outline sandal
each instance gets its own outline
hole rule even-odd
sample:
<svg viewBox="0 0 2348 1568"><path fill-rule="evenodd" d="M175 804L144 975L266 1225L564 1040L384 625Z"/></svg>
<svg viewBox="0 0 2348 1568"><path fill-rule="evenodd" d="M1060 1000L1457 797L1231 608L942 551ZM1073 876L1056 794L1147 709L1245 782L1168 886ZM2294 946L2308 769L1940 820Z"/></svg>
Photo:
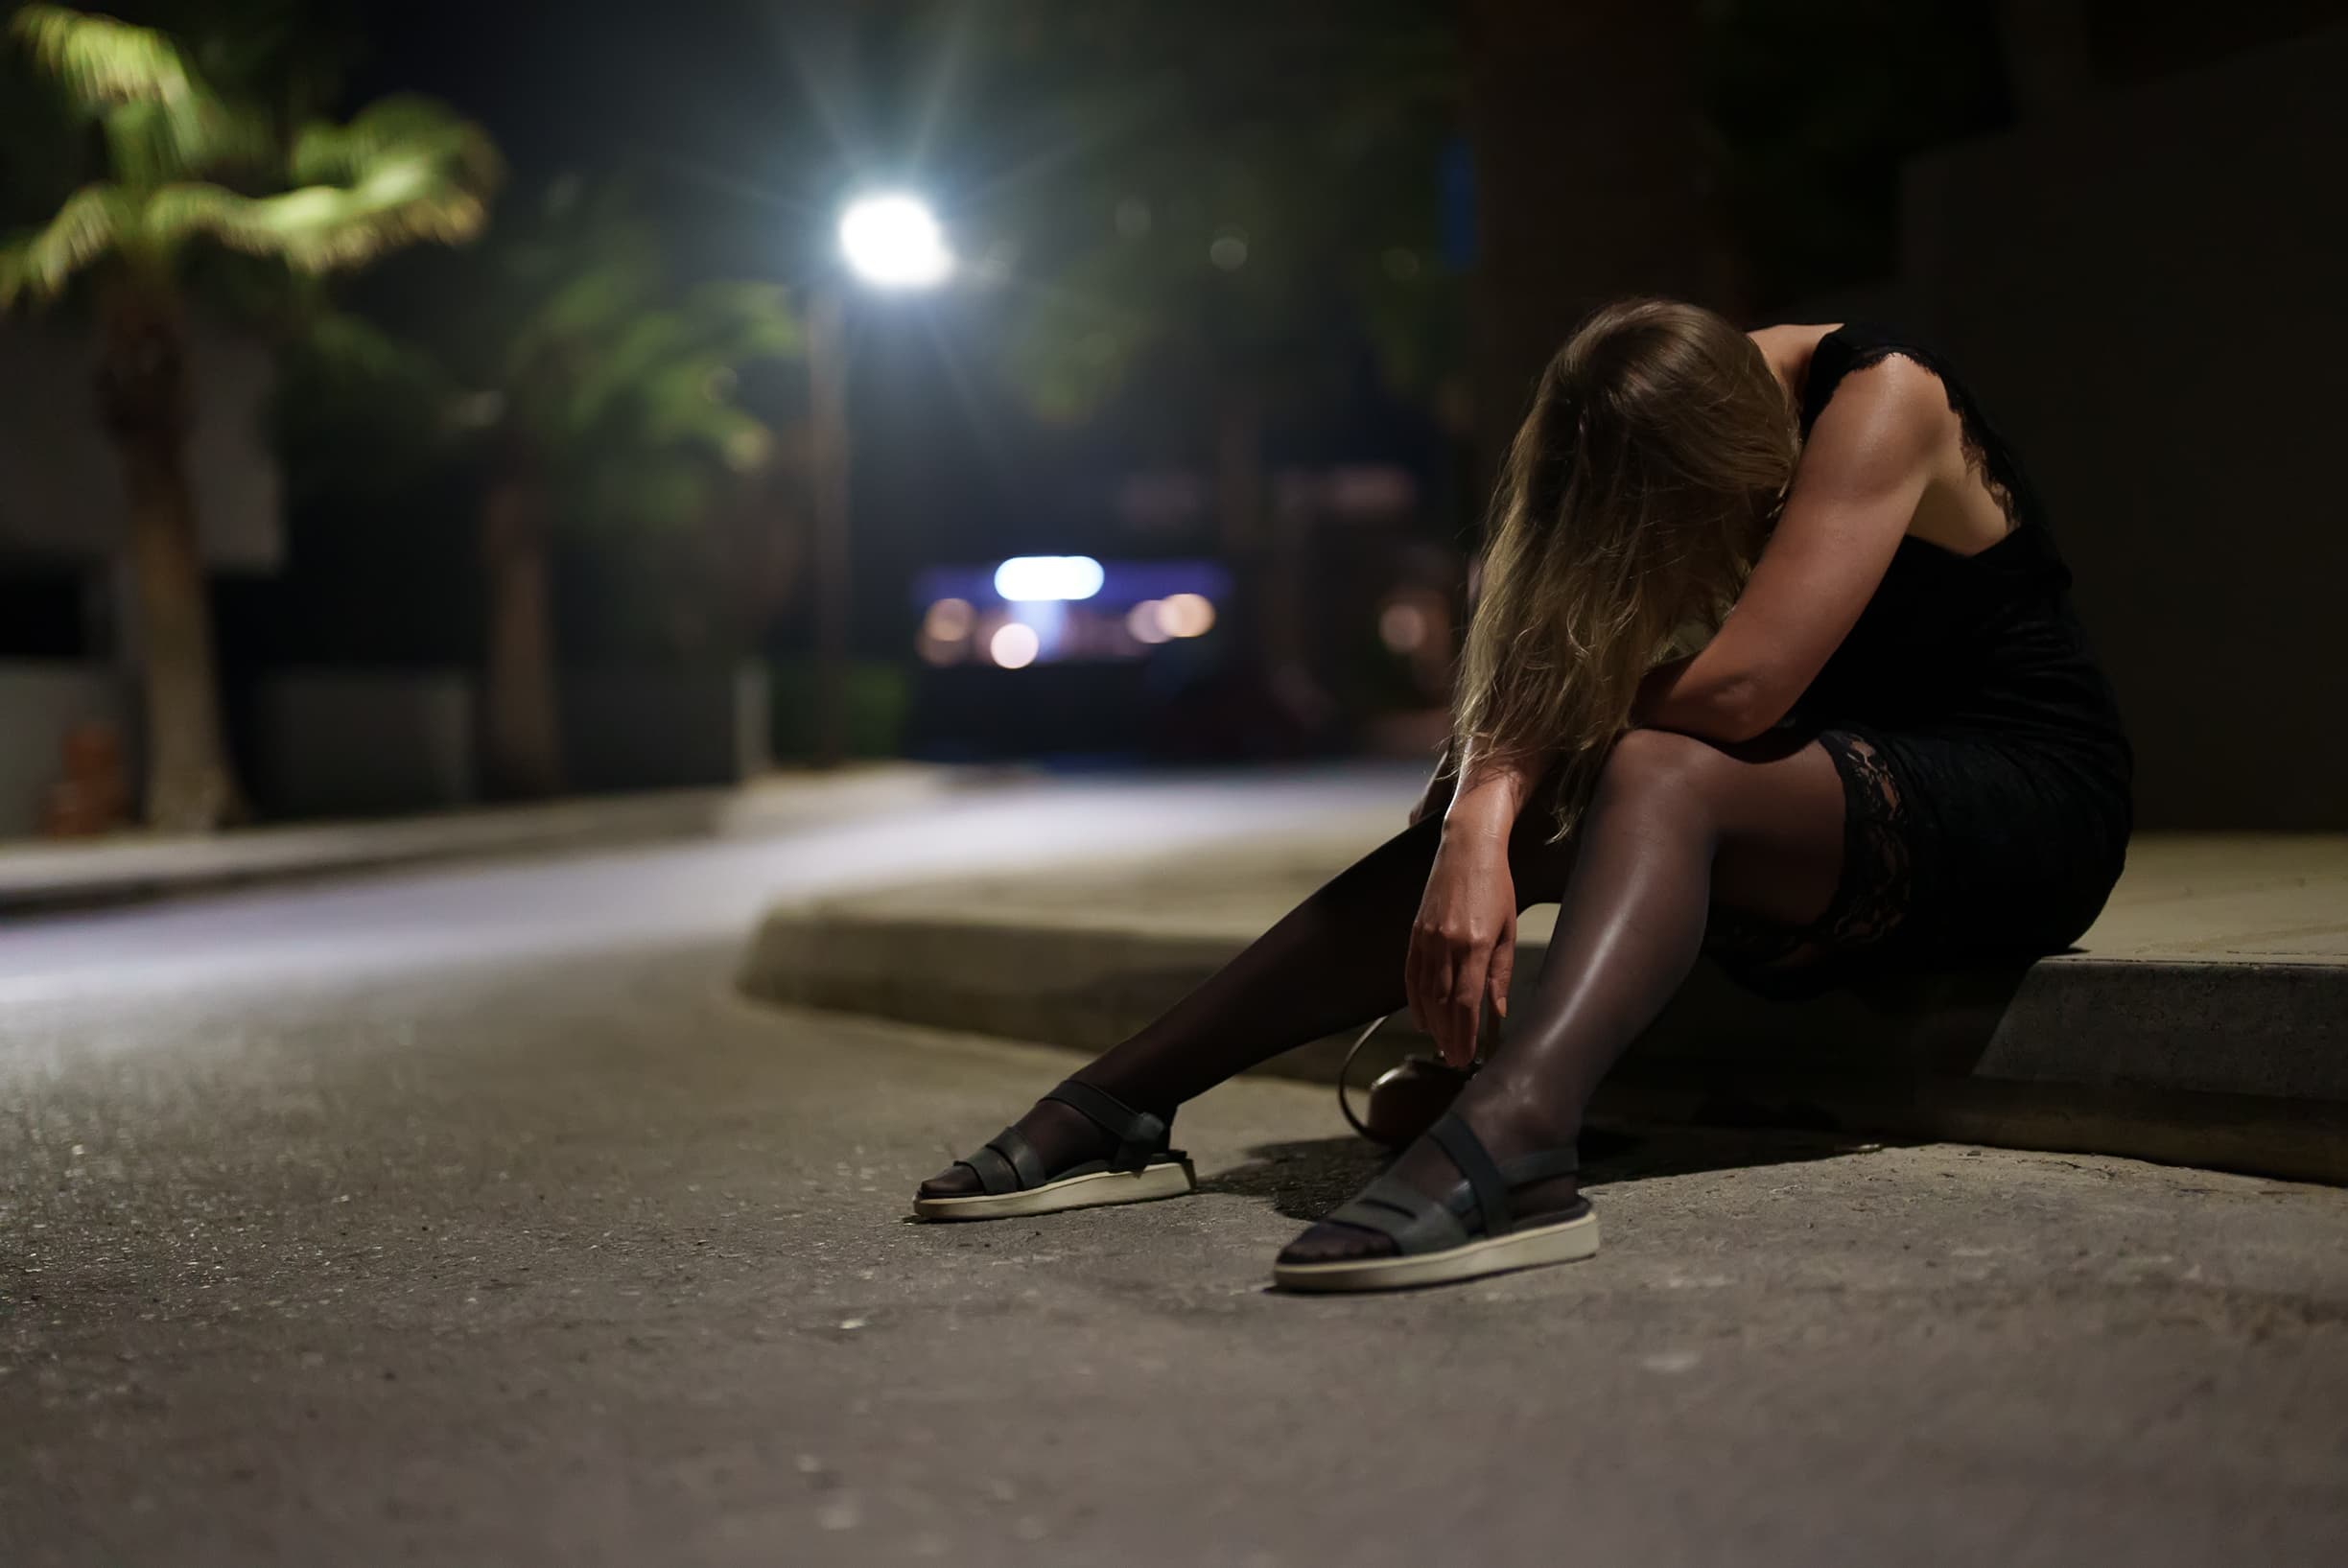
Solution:
<svg viewBox="0 0 2348 1568"><path fill-rule="evenodd" d="M1574 1173L1579 1163L1572 1148L1543 1151L1497 1163L1457 1112L1445 1112L1427 1132L1464 1176L1444 1198L1431 1197L1393 1174L1381 1176L1326 1218L1383 1233L1397 1243L1397 1255L1275 1265L1275 1284L1284 1289L1310 1292L1355 1292L1459 1281L1529 1267L1588 1258L1599 1250L1598 1218L1580 1195L1566 1210L1512 1219L1507 1199L1510 1188Z"/></svg>
<svg viewBox="0 0 2348 1568"><path fill-rule="evenodd" d="M975 1173L984 1190L965 1196L914 1199L914 1214L926 1220L973 1220L1028 1216L1082 1207L1139 1202L1183 1195L1195 1189L1195 1172L1186 1152L1168 1147L1171 1118L1136 1111L1099 1088L1070 1078L1043 1097L1069 1106L1119 1140L1114 1155L1076 1165L1046 1181L1045 1164L1030 1141L1011 1126L967 1159L955 1161Z"/></svg>

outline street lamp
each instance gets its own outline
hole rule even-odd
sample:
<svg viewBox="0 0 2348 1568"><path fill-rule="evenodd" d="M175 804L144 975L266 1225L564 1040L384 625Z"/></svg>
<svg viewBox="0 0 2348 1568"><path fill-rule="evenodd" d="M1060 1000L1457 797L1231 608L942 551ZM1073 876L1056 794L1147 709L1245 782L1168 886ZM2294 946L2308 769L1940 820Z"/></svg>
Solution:
<svg viewBox="0 0 2348 1568"><path fill-rule="evenodd" d="M947 247L938 222L927 204L911 195L893 193L863 197L849 204L838 222L841 250L855 271L867 282L882 288L927 288L942 282L952 272L953 257Z"/></svg>
<svg viewBox="0 0 2348 1568"><path fill-rule="evenodd" d="M814 490L813 564L816 589L815 762L820 768L837 766L847 756L845 681L849 604L848 510L850 446L846 411L845 289L829 273L816 284L810 303L808 341ZM905 293L934 287L951 277L955 262L933 212L918 198L902 191L863 194L844 206L837 226L838 248L850 273L870 288Z"/></svg>

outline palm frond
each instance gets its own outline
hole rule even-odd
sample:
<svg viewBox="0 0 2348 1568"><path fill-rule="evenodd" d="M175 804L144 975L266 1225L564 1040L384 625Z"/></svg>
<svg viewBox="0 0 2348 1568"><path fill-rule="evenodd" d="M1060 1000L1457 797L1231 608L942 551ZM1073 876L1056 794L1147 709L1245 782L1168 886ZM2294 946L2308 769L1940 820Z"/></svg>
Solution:
<svg viewBox="0 0 2348 1568"><path fill-rule="evenodd" d="M633 316L603 340L591 345L573 368L574 378L563 400L565 425L574 432L586 433L610 421L660 368L690 353L693 347L682 317L672 310L646 310Z"/></svg>
<svg viewBox="0 0 2348 1568"><path fill-rule="evenodd" d="M479 234L488 212L483 193L447 184L427 161L391 160L347 187L314 185L270 197L250 198L213 184L187 182L163 187L149 203L148 233L164 244L193 233L203 233L236 249L277 258L299 271L321 272L361 265L411 241L459 244Z"/></svg>
<svg viewBox="0 0 2348 1568"><path fill-rule="evenodd" d="M550 362L575 358L584 344L599 345L655 308L663 289L657 244L648 233L634 229L613 229L576 238L568 246L530 240L508 246L501 260L517 305L505 356L507 374L523 379Z"/></svg>
<svg viewBox="0 0 2348 1568"><path fill-rule="evenodd" d="M200 171L265 159L270 136L265 116L212 90L165 34L58 6L37 3L21 9L11 26L35 61L59 83L69 100L103 122L117 180L131 184L157 184Z"/></svg>
<svg viewBox="0 0 2348 1568"><path fill-rule="evenodd" d="M20 295L51 300L62 293L72 278L104 255L122 246L133 229L137 216L135 200L119 185L105 183L86 186L70 197L47 225L0 248L0 307L12 306Z"/></svg>
<svg viewBox="0 0 2348 1568"><path fill-rule="evenodd" d="M755 283L711 283L690 292L681 307L640 310L583 355L563 409L570 430L653 450L693 444L729 462L752 467L764 454L742 428L749 417L729 400L739 368L759 362L789 358L802 351L802 336L781 287Z"/></svg>
<svg viewBox="0 0 2348 1568"><path fill-rule="evenodd" d="M20 9L11 28L41 65L53 74L76 101L90 108L135 101L168 103L195 98L199 89L176 46L163 34L57 5L30 4Z"/></svg>
<svg viewBox="0 0 2348 1568"><path fill-rule="evenodd" d="M276 256L284 253L275 229L265 211L263 203L283 198L252 198L216 184L187 181L166 185L152 196L142 216L144 231L150 242L168 248L197 235L208 236L234 248L255 254Z"/></svg>
<svg viewBox="0 0 2348 1568"><path fill-rule="evenodd" d="M296 270L317 273L356 266L415 240L456 245L475 237L486 222L487 199L499 174L498 158L484 132L425 99L401 99L375 105L346 127L312 126L298 135L293 166L316 180L276 195L250 198L211 183L179 181L156 191L147 214L150 234L161 244L194 233L205 234L234 248L279 259Z"/></svg>
<svg viewBox="0 0 2348 1568"><path fill-rule="evenodd" d="M186 176L189 171L177 162L169 110L160 103L143 100L116 105L102 117L109 166L116 178L129 185L153 185Z"/></svg>
<svg viewBox="0 0 2348 1568"><path fill-rule="evenodd" d="M271 158L272 135L265 115L217 100L176 105L139 99L110 106L100 116L113 174L118 180L135 186L157 186L208 172L241 168L265 170Z"/></svg>
<svg viewBox="0 0 2348 1568"><path fill-rule="evenodd" d="M726 390L731 365L716 355L678 362L648 381L639 389L641 444L653 450L695 452L737 472L746 472L766 460L775 441L768 427L730 399Z"/></svg>
<svg viewBox="0 0 2348 1568"><path fill-rule="evenodd" d="M693 337L701 343L724 349L733 364L761 360L796 359L805 353L805 337L800 319L791 307L787 291L783 285L755 282L721 281L703 284L689 292L679 309Z"/></svg>
<svg viewBox="0 0 2348 1568"><path fill-rule="evenodd" d="M288 168L294 184L362 188L386 169L416 164L429 165L442 183L485 197L503 178L503 164L493 142L481 127L457 115L434 100L415 95L392 95L367 106L346 124L316 123L301 129L294 140Z"/></svg>

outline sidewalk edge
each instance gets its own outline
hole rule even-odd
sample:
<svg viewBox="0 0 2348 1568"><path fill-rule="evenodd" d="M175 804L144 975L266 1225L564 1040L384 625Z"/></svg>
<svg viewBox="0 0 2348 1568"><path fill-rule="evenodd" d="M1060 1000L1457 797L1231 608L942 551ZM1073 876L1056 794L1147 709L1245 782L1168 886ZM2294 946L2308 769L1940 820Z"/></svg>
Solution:
<svg viewBox="0 0 2348 1568"><path fill-rule="evenodd" d="M2348 967L2232 962L2169 963L2078 955L2012 970L1915 976L1801 1003L1761 1002L1705 965L1616 1072L1598 1110L1681 1120L1756 1120L2031 1148L2118 1155L2348 1183ZM772 910L752 939L737 977L743 993L764 1002L855 1013L1089 1050L1125 1037L1186 995L1242 946L1234 939L1054 924L872 916L818 902ZM1332 1082L1340 1054L1327 1040L1289 1054L1267 1069L1282 1075ZM1400 1019L1377 1042L1391 1061L1409 1039ZM1539 948L1528 943L1516 969L1523 985L1538 972Z"/></svg>

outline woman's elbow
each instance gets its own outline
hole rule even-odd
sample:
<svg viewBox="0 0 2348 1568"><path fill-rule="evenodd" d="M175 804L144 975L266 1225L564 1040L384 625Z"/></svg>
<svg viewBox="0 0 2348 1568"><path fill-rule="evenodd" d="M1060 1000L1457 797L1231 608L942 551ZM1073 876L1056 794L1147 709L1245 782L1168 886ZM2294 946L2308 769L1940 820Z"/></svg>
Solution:
<svg viewBox="0 0 2348 1568"><path fill-rule="evenodd" d="M1705 737L1725 744L1742 744L1758 738L1776 726L1788 711L1789 705L1762 688L1759 682L1738 681L1725 684L1705 704Z"/></svg>
<svg viewBox="0 0 2348 1568"><path fill-rule="evenodd" d="M1690 690L1684 683L1662 700L1632 710L1632 726L1667 730L1719 744L1740 744L1768 733L1784 715L1790 705L1771 694L1760 682L1733 676Z"/></svg>

